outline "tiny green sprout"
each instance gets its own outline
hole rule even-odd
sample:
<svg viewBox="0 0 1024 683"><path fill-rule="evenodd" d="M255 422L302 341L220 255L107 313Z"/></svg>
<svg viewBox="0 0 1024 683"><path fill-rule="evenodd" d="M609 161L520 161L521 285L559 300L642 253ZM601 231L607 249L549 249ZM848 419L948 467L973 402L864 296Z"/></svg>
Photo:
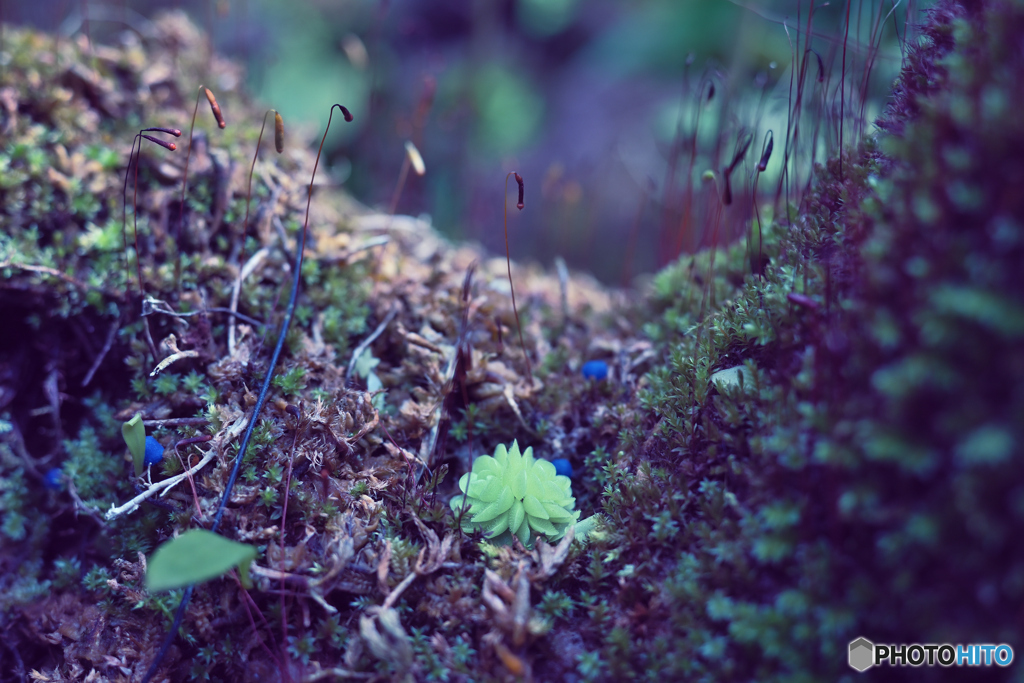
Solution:
<svg viewBox="0 0 1024 683"><path fill-rule="evenodd" d="M284 374L274 378L273 383L287 395L297 395L305 386L305 370L300 366L294 366Z"/></svg>
<svg viewBox="0 0 1024 683"><path fill-rule="evenodd" d="M132 455L135 472L136 476L140 476L143 470L145 458L146 444L146 436L141 414L137 413L129 421L122 423L122 435Z"/></svg>
<svg viewBox="0 0 1024 683"><path fill-rule="evenodd" d="M237 566L242 585L247 589L253 587L248 573L250 565L257 554L256 547L234 541L204 529L192 529L161 545L149 560L146 575L146 589L151 592L176 589L217 578Z"/></svg>
<svg viewBox="0 0 1024 683"><path fill-rule="evenodd" d="M458 484L463 493L451 499L450 506L457 515L465 504L467 508L462 523L463 531L484 530L491 538L491 543L510 544L514 535L526 545L532 545L534 533L541 535L548 541L556 541L564 536L568 527L574 525L581 513L574 510L575 500L572 496L570 478L556 474L555 467L549 461L533 458L532 446L521 452L515 440L510 449L499 443L493 456L481 456L474 461L472 471L463 475Z"/></svg>

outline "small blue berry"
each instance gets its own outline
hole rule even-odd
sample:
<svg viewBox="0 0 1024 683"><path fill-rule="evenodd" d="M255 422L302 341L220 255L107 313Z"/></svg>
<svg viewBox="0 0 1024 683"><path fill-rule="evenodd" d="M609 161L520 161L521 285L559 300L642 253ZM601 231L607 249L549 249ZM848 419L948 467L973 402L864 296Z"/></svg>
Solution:
<svg viewBox="0 0 1024 683"><path fill-rule="evenodd" d="M163 458L164 452L164 448L156 438L152 436L147 436L145 442L145 453L144 464L148 467L158 464Z"/></svg>
<svg viewBox="0 0 1024 683"><path fill-rule="evenodd" d="M59 467L54 467L47 472L45 476L45 486L52 490L60 490L63 488L62 483L62 471Z"/></svg>
<svg viewBox="0 0 1024 683"><path fill-rule="evenodd" d="M555 468L556 474L566 476L571 478L573 475L573 469L571 464L568 459L563 458L559 458L551 461Z"/></svg>
<svg viewBox="0 0 1024 683"><path fill-rule="evenodd" d="M597 360L587 361L583 366L581 370L584 377L594 379L600 381L607 378L609 369L608 365L605 361Z"/></svg>

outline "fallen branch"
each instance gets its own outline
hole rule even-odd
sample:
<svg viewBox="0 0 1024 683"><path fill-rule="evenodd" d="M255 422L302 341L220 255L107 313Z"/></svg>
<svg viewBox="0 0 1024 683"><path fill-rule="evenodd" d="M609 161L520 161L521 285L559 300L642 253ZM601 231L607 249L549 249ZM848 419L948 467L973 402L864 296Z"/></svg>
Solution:
<svg viewBox="0 0 1024 683"><path fill-rule="evenodd" d="M136 510L143 501L164 490L164 495L174 486L201 469L215 457L216 449L212 447L198 464L187 471L152 485L146 490L121 506L113 507L105 513L105 519L109 521Z"/></svg>
<svg viewBox="0 0 1024 683"><path fill-rule="evenodd" d="M269 249L265 247L259 250L248 260L240 271L238 277L235 281L233 288L230 309L232 316L229 324L228 333L228 347L229 355L233 355L235 346L236 336L236 331L235 318L237 311L242 282L259 267L269 254Z"/></svg>
<svg viewBox="0 0 1024 683"><path fill-rule="evenodd" d="M16 268L25 271L50 275L60 279L80 289L95 291L114 298L120 298L122 293L96 286L84 283L56 269L49 267L15 263L8 259L0 263L0 268Z"/></svg>
<svg viewBox="0 0 1024 683"><path fill-rule="evenodd" d="M120 319L114 321L110 328L106 339L104 345L87 374L82 383L82 387L88 386L113 344L116 334L120 324Z"/></svg>

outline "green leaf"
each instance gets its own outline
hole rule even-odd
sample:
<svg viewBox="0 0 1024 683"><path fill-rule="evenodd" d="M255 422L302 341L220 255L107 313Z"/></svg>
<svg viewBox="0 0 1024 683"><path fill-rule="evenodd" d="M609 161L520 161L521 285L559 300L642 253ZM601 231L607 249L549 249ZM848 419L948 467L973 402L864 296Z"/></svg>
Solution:
<svg viewBox="0 0 1024 683"><path fill-rule="evenodd" d="M371 350L366 348L357 360L355 367L356 374L366 380L381 361L374 357Z"/></svg>
<svg viewBox="0 0 1024 683"><path fill-rule="evenodd" d="M525 516L525 511L522 502L518 500L515 500L509 512L509 518L508 522L509 530L514 534L518 532L520 525L524 522Z"/></svg>
<svg viewBox="0 0 1024 683"><path fill-rule="evenodd" d="M472 521L477 524L481 524L489 521L506 512L511 508L514 498L510 489L506 487L502 489L501 493L498 499L490 504L474 517Z"/></svg>
<svg viewBox="0 0 1024 683"><path fill-rule="evenodd" d="M524 511L535 517L543 519L549 519L550 517L547 511L538 499L538 498L532 495L526 495L523 501Z"/></svg>
<svg viewBox="0 0 1024 683"><path fill-rule="evenodd" d="M505 488L503 482L498 477L491 477L481 480L482 486L477 487L479 490L472 491L473 497L478 498L483 501L490 503L498 500Z"/></svg>
<svg viewBox="0 0 1024 683"><path fill-rule="evenodd" d="M122 435L132 455L133 459L134 469L136 476L140 476L143 470L145 451L145 428L142 422L142 418L141 413L136 413L129 421L122 423Z"/></svg>
<svg viewBox="0 0 1024 683"><path fill-rule="evenodd" d="M528 516L527 521L531 529L538 531L550 537L558 536L559 532L548 520L536 517Z"/></svg>
<svg viewBox="0 0 1024 683"><path fill-rule="evenodd" d="M151 592L175 589L202 582L221 576L234 567L238 567L242 584L247 588L251 587L249 576L249 566L258 553L256 547L240 543L203 529L193 529L160 546L149 560L146 575L146 588Z"/></svg>
<svg viewBox="0 0 1024 683"><path fill-rule="evenodd" d="M502 534L508 527L509 510L507 510L495 518L482 523L480 525L489 535L494 536ZM474 523L476 523L476 519L474 518Z"/></svg>

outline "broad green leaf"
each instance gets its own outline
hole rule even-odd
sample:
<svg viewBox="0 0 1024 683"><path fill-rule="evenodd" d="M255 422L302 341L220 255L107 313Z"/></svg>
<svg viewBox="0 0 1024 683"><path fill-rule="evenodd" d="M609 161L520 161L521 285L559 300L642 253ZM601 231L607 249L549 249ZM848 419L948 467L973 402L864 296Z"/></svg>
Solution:
<svg viewBox="0 0 1024 683"><path fill-rule="evenodd" d="M149 560L146 575L146 587L150 592L175 589L219 577L234 567L238 567L243 586L250 587L249 567L258 550L253 546L237 542L203 529L193 529L160 546Z"/></svg>

